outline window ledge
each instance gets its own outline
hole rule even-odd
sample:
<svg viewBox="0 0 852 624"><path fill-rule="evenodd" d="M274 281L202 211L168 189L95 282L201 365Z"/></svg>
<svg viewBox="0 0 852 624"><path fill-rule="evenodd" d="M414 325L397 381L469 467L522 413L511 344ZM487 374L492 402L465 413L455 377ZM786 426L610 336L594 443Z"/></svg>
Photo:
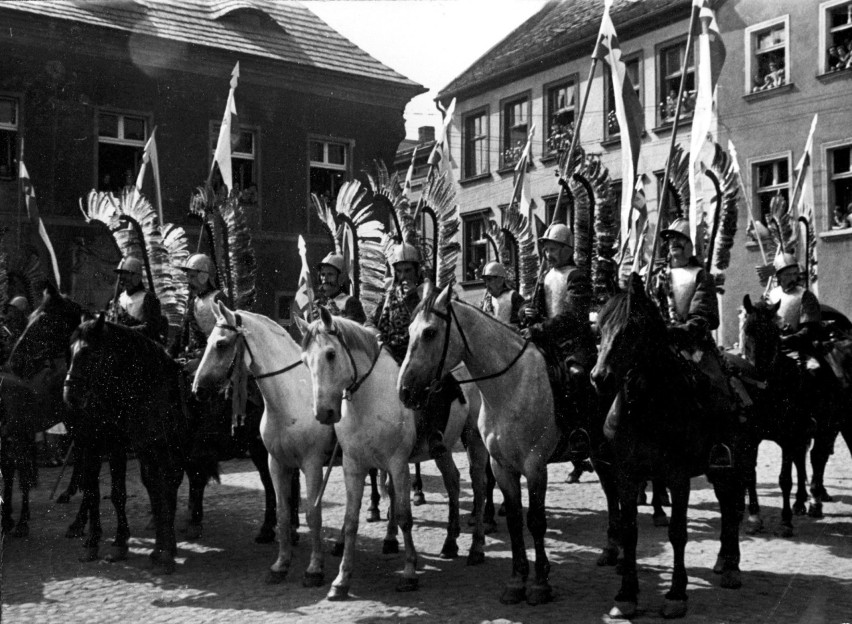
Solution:
<svg viewBox="0 0 852 624"><path fill-rule="evenodd" d="M665 133L671 132L674 124L671 122L665 122L654 128L653 127L652 132L657 135ZM679 121L678 126L679 127L687 126L692 124L693 118L693 114L691 113L687 116L682 116Z"/></svg>
<svg viewBox="0 0 852 624"><path fill-rule="evenodd" d="M459 285L465 290L471 290L477 288L484 288L484 280L480 279L478 280L468 280L460 282Z"/></svg>
<svg viewBox="0 0 852 624"><path fill-rule="evenodd" d="M621 134L616 134L604 139L605 140L600 141L600 145L605 148L620 146L621 142ZM641 133L641 138L645 138L647 136L647 132L643 129ZM670 129L670 124L662 126L660 127L663 128Z"/></svg>
<svg viewBox="0 0 852 624"><path fill-rule="evenodd" d="M558 153L554 152L543 155L540 159L541 163L545 165L549 165L553 163L558 161Z"/></svg>
<svg viewBox="0 0 852 624"><path fill-rule="evenodd" d="M491 171L462 179L458 181L459 185L464 186L470 185L477 182L491 179Z"/></svg>
<svg viewBox="0 0 852 624"><path fill-rule="evenodd" d="M816 78L822 82L830 82L842 78L848 78L852 77L852 68L847 68L845 69L829 71L823 73L817 74Z"/></svg>
<svg viewBox="0 0 852 624"><path fill-rule="evenodd" d="M743 95L743 99L750 102L768 98L781 93L785 93L791 91L794 87L794 83L790 82L781 86L754 92Z"/></svg>
<svg viewBox="0 0 852 624"><path fill-rule="evenodd" d="M503 176L509 173L513 173L517 165L517 161L509 165L506 165L498 169L497 170L497 174ZM533 164L530 162L527 167L527 171L528 171L534 168Z"/></svg>
<svg viewBox="0 0 852 624"><path fill-rule="evenodd" d="M823 240L830 239L840 240L841 239L852 239L852 228L846 228L842 229L833 229L829 231L824 231L819 234L819 238Z"/></svg>

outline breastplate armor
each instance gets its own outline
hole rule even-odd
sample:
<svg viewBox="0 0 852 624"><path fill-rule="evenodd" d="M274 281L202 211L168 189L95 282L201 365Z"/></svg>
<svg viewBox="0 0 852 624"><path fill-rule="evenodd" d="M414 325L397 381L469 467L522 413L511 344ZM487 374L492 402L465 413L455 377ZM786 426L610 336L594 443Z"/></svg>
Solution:
<svg viewBox="0 0 852 624"><path fill-rule="evenodd" d="M507 290L497 297L491 297L493 309L493 317L509 325L512 311L512 290Z"/></svg>
<svg viewBox="0 0 852 624"><path fill-rule="evenodd" d="M546 275L544 283L545 305L546 313L548 318L553 318L565 311L566 303L566 296L568 288L568 274L576 268L570 265L565 267L555 268L550 269Z"/></svg>
<svg viewBox="0 0 852 624"><path fill-rule="evenodd" d="M214 300L219 291L215 290L202 296L196 297L193 310L196 322L203 333L209 337L216 323L216 319L213 310Z"/></svg>
<svg viewBox="0 0 852 624"><path fill-rule="evenodd" d="M775 287L770 293L769 297L770 303L774 304L780 302L780 306L778 310L778 321L781 327L789 326L790 329L794 331L798 330L801 318L802 302L802 298L804 291L801 287L797 287L788 293L783 291L780 287Z"/></svg>
<svg viewBox="0 0 852 624"><path fill-rule="evenodd" d="M690 266L670 269L670 275L673 304L676 320L680 322L684 322L688 316L692 301L697 289L697 277L702 268Z"/></svg>
<svg viewBox="0 0 852 624"><path fill-rule="evenodd" d="M119 306L129 315L138 321L142 321L142 312L144 300L146 294L146 290L140 290L128 295L125 290L119 296Z"/></svg>

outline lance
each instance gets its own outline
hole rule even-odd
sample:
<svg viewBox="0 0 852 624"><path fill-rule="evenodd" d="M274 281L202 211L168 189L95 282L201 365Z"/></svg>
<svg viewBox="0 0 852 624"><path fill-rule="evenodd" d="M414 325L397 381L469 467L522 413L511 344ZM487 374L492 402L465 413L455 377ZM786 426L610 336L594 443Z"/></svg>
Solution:
<svg viewBox="0 0 852 624"><path fill-rule="evenodd" d="M335 442L329 462L321 486L320 490L314 502L314 506L318 508L329 480L332 468L339 449L339 440L335 434Z"/></svg>

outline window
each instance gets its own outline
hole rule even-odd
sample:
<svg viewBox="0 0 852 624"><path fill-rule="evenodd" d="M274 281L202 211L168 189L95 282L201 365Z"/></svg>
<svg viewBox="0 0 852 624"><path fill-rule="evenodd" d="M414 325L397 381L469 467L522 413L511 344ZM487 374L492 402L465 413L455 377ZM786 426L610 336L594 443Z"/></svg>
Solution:
<svg viewBox="0 0 852 624"><path fill-rule="evenodd" d="M852 228L852 146L843 146L828 151L829 177L829 205L833 207L834 212L832 216L832 229L847 229Z"/></svg>
<svg viewBox="0 0 852 624"><path fill-rule="evenodd" d="M573 131L576 114L576 88L577 82L576 77L568 80L545 86L545 112L544 127L549 130L550 139L544 143L544 155L550 155L556 153L562 143L555 135L563 135L566 130Z"/></svg>
<svg viewBox="0 0 852 624"><path fill-rule="evenodd" d="M486 225L486 211L476 211L462 216L463 226L464 245L463 249L464 263L463 271L464 275L464 281L474 281L482 279L480 274L488 260L488 241L485 235Z"/></svg>
<svg viewBox="0 0 852 624"><path fill-rule="evenodd" d="M274 319L281 325L286 327L291 325L294 302L295 292L290 290L275 291L275 302Z"/></svg>
<svg viewBox="0 0 852 624"><path fill-rule="evenodd" d="M501 157L501 168L513 167L520 158L528 138L530 126L530 101L528 95L502 103L502 134Z"/></svg>
<svg viewBox="0 0 852 624"><path fill-rule="evenodd" d="M605 71L605 102L604 104L606 113L605 122L605 138L614 138L620 134L620 129L616 115L614 94L610 71ZM630 59L625 60L626 74L629 79L641 103L641 98L640 81L640 58L637 56Z"/></svg>
<svg viewBox="0 0 852 624"><path fill-rule="evenodd" d="M231 139L231 151L232 179L233 191L238 192L241 204L253 205L258 203L257 157L258 150L257 141L258 130L240 126L236 129L232 128ZM216 124L211 127L210 140L211 144L211 156L214 152L222 124ZM217 167L212 182L213 188L218 192L222 187L222 180Z"/></svg>
<svg viewBox="0 0 852 624"><path fill-rule="evenodd" d="M341 142L312 139L309 143L310 173L310 193L315 194L325 199L327 203L332 204L336 201L337 195L342 185L348 177L349 157L350 144Z"/></svg>
<svg viewBox="0 0 852 624"><path fill-rule="evenodd" d="M489 172L488 117L487 109L466 115L463 122L464 137L463 144L464 153L463 160L463 172L465 178L475 177Z"/></svg>
<svg viewBox="0 0 852 624"><path fill-rule="evenodd" d="M747 49L745 74L746 80L745 89L746 93L753 93L773 89L789 83L789 60L788 32L789 24L788 15L774 20L746 28L745 33L745 44Z"/></svg>
<svg viewBox="0 0 852 624"><path fill-rule="evenodd" d="M820 47L821 52L820 73L838 71L852 67L852 0L831 0L820 5Z"/></svg>
<svg viewBox="0 0 852 624"><path fill-rule="evenodd" d="M761 221L766 225L768 217L771 213L772 203L775 198L780 197L789 205L789 166L787 158L752 165L755 199L755 206L759 209Z"/></svg>
<svg viewBox="0 0 852 624"><path fill-rule="evenodd" d="M10 97L2 96L0 100L0 179L14 179L17 174L17 140L19 124L18 99Z"/></svg>
<svg viewBox="0 0 852 624"><path fill-rule="evenodd" d="M135 184L136 176L140 166L145 143L148 136L146 118L142 116L102 111L98 114L98 190L119 193L126 186Z"/></svg>
<svg viewBox="0 0 852 624"><path fill-rule="evenodd" d="M686 41L658 49L659 66L659 83L658 88L659 116L660 124L673 123L676 110L677 98L681 80L683 64L686 51ZM686 77L681 110L681 119L692 116L694 108L696 91L694 59L694 55L690 55L690 64L686 71Z"/></svg>

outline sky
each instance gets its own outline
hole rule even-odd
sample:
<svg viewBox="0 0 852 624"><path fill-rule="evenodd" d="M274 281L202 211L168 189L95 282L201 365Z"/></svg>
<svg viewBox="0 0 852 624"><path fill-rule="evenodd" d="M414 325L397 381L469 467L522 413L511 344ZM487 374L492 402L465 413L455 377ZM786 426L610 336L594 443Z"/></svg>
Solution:
<svg viewBox="0 0 852 624"><path fill-rule="evenodd" d="M412 99L405 111L407 138L416 139L418 126L438 126L442 118L433 101L437 93L545 4L543 0L309 0L303 3L336 30L384 64L428 88L429 92Z"/></svg>

